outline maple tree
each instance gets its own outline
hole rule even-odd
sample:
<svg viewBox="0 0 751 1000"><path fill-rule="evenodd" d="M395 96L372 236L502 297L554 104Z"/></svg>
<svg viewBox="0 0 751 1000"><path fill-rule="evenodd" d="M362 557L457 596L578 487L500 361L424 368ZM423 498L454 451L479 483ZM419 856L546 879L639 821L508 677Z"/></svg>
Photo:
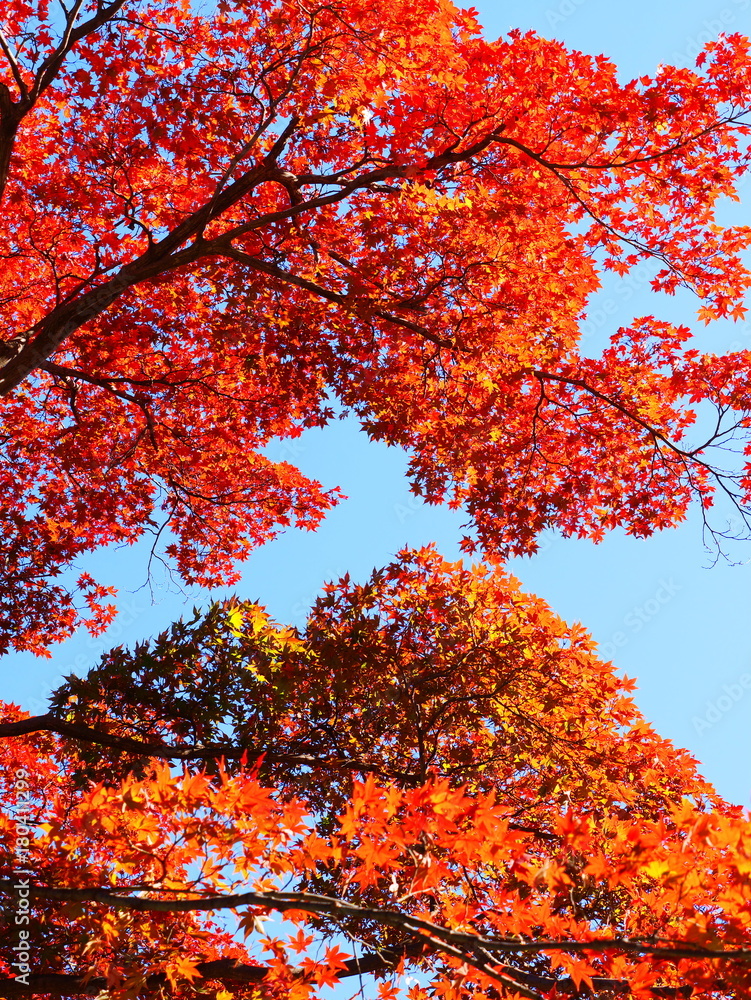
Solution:
<svg viewBox="0 0 751 1000"><path fill-rule="evenodd" d="M113 649L86 678L68 677L38 718L6 704L0 722L0 893L3 899L2 996L311 997L344 978L375 976L380 1000L526 996L743 997L751 991L750 821L718 798L688 757L654 734L629 701L630 684L597 659L589 637L519 590L496 559L531 550L544 527L596 538L617 525L641 536L681 520L692 497L707 511L719 489L748 517L751 477L742 460L751 412L748 351L716 356L696 351L689 330L641 316L593 357L580 350L580 324L603 273L652 264L654 291L693 290L702 320L742 316L749 229L720 226L714 210L748 167L749 41L735 34L708 44L693 70L668 67L623 85L613 65L529 33L484 40L473 14L442 0L413 2L222 0L205 8L178 0L5 0L0 27L0 392L2 396L0 646L42 652L83 624L99 632L113 616L107 588L87 575L68 583L78 557L103 544L133 542L147 532L188 583L235 582L238 562L290 522L313 529L339 495L266 454L266 445L351 412L371 437L407 448L414 490L428 500L464 506L489 567L446 565L434 551L407 552L361 587L344 578L316 603L303 633L277 625L254 603L218 605L132 651ZM717 411L706 433L698 415Z"/></svg>
<svg viewBox="0 0 751 1000"><path fill-rule="evenodd" d="M692 496L708 507L717 487L747 513L749 476L721 450L748 426L748 353L704 357L686 343L690 333L648 316L617 332L599 357L584 356L578 348L581 319L605 269L625 273L640 262L655 263L655 290L692 289L700 298L700 318L743 315L748 229L718 225L714 209L746 168L751 77L747 39L734 34L707 45L696 70L661 67L655 76L621 84L612 64L527 33L486 41L473 16L444 0L395 0L385 11L365 0L308 6L297 0L224 0L207 8L176 0L74 0L69 7L40 0L5 0L0 45L0 291L3 569L1 645L42 652L82 623L100 631L113 616L106 588L86 574L70 584L77 557L100 545L132 542L149 531L186 580L206 585L237 580L237 561L290 522L313 529L339 495L264 453L268 441L327 423L336 411L355 414L370 436L408 449L414 490L428 500L466 506L475 529L467 544L502 553L530 551L544 527L597 538L617 524L640 536L681 520ZM715 405L718 425L692 431L694 403Z"/></svg>
<svg viewBox="0 0 751 1000"><path fill-rule="evenodd" d="M737 997L751 988L749 881L751 824L697 775L690 757L656 735L627 697L632 685L595 657L592 640L580 626L568 627L539 599L525 595L503 570L447 564L431 549L408 552L360 586L345 578L327 587L301 633L276 625L259 605L228 602L176 625L153 642L110 652L85 678L69 677L52 697L48 714L33 719L9 705L0 724L3 791L0 891L12 900L19 801L32 836L23 863L32 872L25 910L33 962L14 968L11 906L0 948L2 996L222 996L314 996L339 978L376 976L380 998L563 996ZM237 928L215 920L223 908L237 913ZM271 910L287 919L264 924Z"/></svg>

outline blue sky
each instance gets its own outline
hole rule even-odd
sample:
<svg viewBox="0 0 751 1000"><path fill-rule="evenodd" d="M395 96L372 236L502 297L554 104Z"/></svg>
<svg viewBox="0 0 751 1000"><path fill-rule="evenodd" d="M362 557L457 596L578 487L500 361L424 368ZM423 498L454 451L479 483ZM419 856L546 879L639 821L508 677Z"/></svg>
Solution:
<svg viewBox="0 0 751 1000"><path fill-rule="evenodd" d="M544 596L565 619L583 621L601 644L605 656L640 683L636 701L661 733L695 753L705 773L729 799L751 806L751 640L748 611L751 594L751 565L719 564L710 569L696 517L680 528L641 542L615 533L598 546L547 535L537 556L512 562L512 569L527 589ZM389 560L402 546L437 542L445 556L457 558L462 514L420 505L408 491L403 453L368 442L353 423L343 421L272 449L272 457L287 458L328 486L339 485L349 497L315 534L291 532L254 554L236 591L244 598L261 599L280 620L300 624L323 581L347 571L360 578ZM493 37L513 27L530 28L590 53L605 53L618 64L625 78L652 72L659 63L691 64L701 43L721 30L751 33L751 0L710 3L703 0L633 0L627 4L603 0L536 0L496 3L477 4L486 32ZM89 558L83 567L104 582L119 586L122 612L107 636L96 640L82 633L54 651L51 662L20 655L7 657L3 696L34 712L44 711L46 694L65 672L83 673L109 645L134 642L167 626L189 604L206 602L206 594L178 594L165 580L153 580L153 594L145 584L146 547L111 549ZM610 332L638 315L652 313L671 321L692 323L695 304L688 296L671 299L646 293L639 275L625 285L610 281L593 304L584 342L596 347ZM720 324L701 334L702 344L715 347L751 347L751 323L738 325ZM727 212L726 221L750 222L747 202ZM751 560L751 544L733 551L737 561Z"/></svg>

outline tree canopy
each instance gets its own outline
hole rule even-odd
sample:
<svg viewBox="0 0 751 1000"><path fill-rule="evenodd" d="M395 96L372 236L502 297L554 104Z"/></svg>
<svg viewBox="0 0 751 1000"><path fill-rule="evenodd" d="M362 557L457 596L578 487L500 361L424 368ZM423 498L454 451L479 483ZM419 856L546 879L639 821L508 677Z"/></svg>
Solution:
<svg viewBox="0 0 751 1000"><path fill-rule="evenodd" d="M743 317L750 229L720 225L717 209L747 171L751 78L748 38L730 34L706 45L693 70L661 65L654 76L621 83L614 65L527 32L485 40L473 15L444 0L340 0L312 6L297 0L69 0L6 0L0 20L0 389L2 401L0 648L46 652L82 625L100 633L115 614L107 587L76 567L95 548L152 535L154 555L168 559L188 584L235 583L247 554L290 524L314 529L340 495L267 454L269 444L352 413L372 438L407 449L414 492L467 510L465 550L485 560L471 567L444 561L435 549L406 550L365 583L330 582L301 630L275 623L260 604L236 599L198 610L151 641L110 651L84 676L65 677L42 716L0 705L0 898L0 996L273 1000L316 1000L341 979L384 1000L741 997L751 994L751 825L698 774L692 758L655 734L631 701L632 684L599 659L585 630L565 623L503 570L504 556L533 551L542 529L598 539L615 526L642 537L681 520L694 499L719 540L710 510L718 493L748 522L751 352L701 354L688 330L647 315L616 331L599 355L581 347L581 325L604 274L651 266L654 291L696 293L699 321Z"/></svg>
<svg viewBox="0 0 751 1000"><path fill-rule="evenodd" d="M604 270L623 274L642 261L655 263L654 289L696 291L702 319L743 315L748 229L718 225L714 205L733 194L748 157L746 140L751 77L747 40L734 34L707 45L696 70L660 67L655 77L620 83L614 65L528 33L485 41L473 16L445 0L395 1L385 11L365 0L320 4L239 0L202 7L172 0L77 0L71 7L7 0L0 66L0 299L2 339L4 585L0 593L1 645L40 652L83 623L100 630L113 614L102 586L85 575L73 586L66 582L80 554L152 533L185 580L207 585L237 580L237 561L290 522L313 529L338 496L264 453L268 441L327 423L336 409L356 415L370 436L408 449L413 487L422 498L465 506L471 521L467 545L503 553L530 551L543 528L598 538L615 525L641 536L681 520L692 497L707 507L718 487L746 512L749 475L721 451L748 422L748 355L703 356L686 343L690 331L641 316L595 358L579 351L580 323ZM696 405L719 419L693 429Z"/></svg>
<svg viewBox="0 0 751 1000"><path fill-rule="evenodd" d="M465 997L640 996L740 996L751 984L747 912L751 827L738 810L721 802L687 756L656 735L627 696L633 685L596 657L584 629L568 626L502 571L444 563L434 550L408 551L362 586L343 579L326 587L301 634L273 623L257 604L219 604L131 651L115 649L85 678L71 677L52 695L49 714L31 719L8 706L1 727L5 802L4 855L13 858L14 807L41 830L23 858L34 882L26 910L36 964L0 984L2 996L194 996L310 996L339 977L376 975L379 997ZM238 912L237 929L215 921L224 907ZM11 872L5 871L0 890L11 892ZM287 918L263 926L269 910ZM11 965L10 933L2 956Z"/></svg>

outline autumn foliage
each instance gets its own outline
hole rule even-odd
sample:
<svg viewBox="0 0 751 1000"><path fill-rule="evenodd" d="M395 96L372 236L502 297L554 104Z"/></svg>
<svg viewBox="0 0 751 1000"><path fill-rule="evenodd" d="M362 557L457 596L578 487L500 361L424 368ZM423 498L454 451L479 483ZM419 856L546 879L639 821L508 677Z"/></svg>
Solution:
<svg viewBox="0 0 751 1000"><path fill-rule="evenodd" d="M485 41L472 15L440 0L324 4L238 0L198 7L172 0L77 0L66 16L42 0L6 0L0 68L0 319L4 452L1 467L4 583L1 593L2 645L41 651L85 621L96 631L112 616L100 583L70 574L77 557L99 546L152 534L188 582L235 581L237 561L290 522L313 529L338 496L264 453L265 444L330 421L334 407L357 416L370 436L408 449L415 491L430 501L465 505L474 526L466 543L502 553L530 551L544 527L596 538L617 524L640 536L681 520L692 496L709 505L718 483L744 511L750 486L741 461L726 468L719 446L748 421L748 356L701 356L685 343L690 333L645 316L618 332L600 356L579 353L579 326L603 269L623 274L640 262L653 262L655 290L693 289L703 318L742 315L749 231L717 224L715 202L730 197L747 162L746 117L751 87L747 39L734 35L707 46L696 71L662 66L655 76L621 84L612 65L527 33ZM722 419L692 432L693 402L714 405Z"/></svg>
<svg viewBox="0 0 751 1000"><path fill-rule="evenodd" d="M132 651L114 650L85 678L70 677L52 698L50 714L32 719L6 708L3 772L6 802L17 801L19 768L28 776L38 831L29 862L35 873L30 922L38 967L23 988L5 979L3 995L108 995L194 997L198 991L307 997L341 977L375 974L380 997L563 997L592 989L596 996L740 996L751 987L748 911L751 826L697 775L690 759L653 733L627 695L632 686L595 657L587 633L565 624L500 570L465 569L425 550L407 553L361 587L344 578L317 601L303 632L277 626L257 604L221 604ZM13 808L3 818L3 856L13 857ZM237 914L232 926L217 922L224 908ZM0 887L9 888L8 860ZM265 923L271 910L286 917Z"/></svg>
<svg viewBox="0 0 751 1000"><path fill-rule="evenodd" d="M748 526L751 353L700 354L689 331L647 315L614 332L600 354L581 348L581 324L604 273L649 267L655 292L695 292L699 321L743 317L749 229L719 225L715 211L747 170L751 73L748 39L733 34L708 44L692 70L661 66L654 75L622 84L613 65L529 33L485 40L473 15L444 0L336 0L316 7L294 0L71 0L5 0L0 16L0 434L0 649L46 651L83 624L99 633L114 616L108 588L76 568L78 558L101 546L152 537L154 558L166 558L188 584L236 583L239 561L290 523L313 530L340 495L268 456L268 444L353 414L372 438L407 449L414 492L468 511L466 547L487 561L471 568L445 563L433 549L406 552L364 584L330 583L301 631L274 623L260 605L236 600L198 611L149 643L110 651L85 677L67 677L40 717L4 704L0 718L0 894L3 899L0 996L312 1000L341 979L384 1000L487 1000L594 996L742 998L751 994L751 829L748 818L719 799L685 754L657 736L631 703L631 684L598 659L589 636L519 589L499 560L533 550L543 528L597 539L614 526L642 536L680 521L694 499L708 520L718 492Z"/></svg>

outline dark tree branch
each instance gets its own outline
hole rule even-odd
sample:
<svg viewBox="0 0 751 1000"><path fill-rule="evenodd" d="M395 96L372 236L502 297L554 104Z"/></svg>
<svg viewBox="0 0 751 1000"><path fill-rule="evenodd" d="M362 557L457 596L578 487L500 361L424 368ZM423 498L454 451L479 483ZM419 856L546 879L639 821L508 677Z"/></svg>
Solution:
<svg viewBox="0 0 751 1000"><path fill-rule="evenodd" d="M34 997L43 994L62 997L83 996L97 997L106 990L107 984L103 977L87 978L73 974L42 973L29 975L27 983L12 979L0 979L0 998ZM542 994L550 993L555 989L559 995L574 998L596 997L601 992L623 996L631 995L631 987L627 981L600 977L592 977L592 991L582 982L579 986L569 976L560 979L509 969L509 978ZM240 964L230 958L197 964L197 970L204 980L218 981L228 987L246 984L261 985L267 974L265 968ZM392 960L381 955L368 955L361 958L348 960L337 974L340 979L376 973L386 974L394 970L401 957ZM650 988L651 997L678 1000L691 997L694 990L693 986L657 987ZM154 975L147 979L145 986L160 996L169 996L171 991L166 976ZM719 980L715 988L722 989L723 985ZM487 996L493 995L489 989Z"/></svg>
<svg viewBox="0 0 751 1000"><path fill-rule="evenodd" d="M28 888L33 899L69 902L92 902L138 912L205 912L250 906L279 912L300 911L316 914L365 919L403 931L442 950L472 962L476 952L485 952L497 959L502 956L562 952L573 954L602 954L615 951L638 956L647 956L669 961L690 959L737 962L751 966L751 948L715 949L680 941L653 937L645 938L602 937L587 940L571 939L562 940L542 938L534 941L515 938L491 938L442 926L400 911L362 905L339 898L305 892L263 891L204 896L200 898L149 898L124 894L144 890L143 887L115 889L93 888L66 888L36 885ZM0 880L0 893L11 894L15 891L13 879ZM195 890L154 890L149 891L167 893L195 893Z"/></svg>
<svg viewBox="0 0 751 1000"><path fill-rule="evenodd" d="M72 973L38 973L27 976L28 983L14 979L0 979L0 998L31 997L46 994L57 996L97 996L108 988L104 977L87 978L83 974L79 976ZM204 980L220 981L225 985L262 984L268 975L267 967L247 965L230 958L197 963L197 971ZM374 973L387 972L396 967L404 955L385 950L379 954L372 954L347 960L337 976L342 979ZM169 981L164 973L148 976L145 985L149 990L170 995Z"/></svg>
<svg viewBox="0 0 751 1000"><path fill-rule="evenodd" d="M292 750L280 750L252 744L227 742L176 746L160 741L154 742L104 732L82 723L76 723L61 719L52 713L46 714L12 722L0 722L0 739L9 738L43 732L48 732L88 744L102 746L133 755L163 760L186 761L247 760L251 763L262 758L264 765L282 765L290 767L309 767L377 774L410 782L415 776L404 772L378 768L371 762L363 759Z"/></svg>
<svg viewBox="0 0 751 1000"><path fill-rule="evenodd" d="M253 269L277 278L281 281L301 288L321 298L356 312L359 306L366 311L370 306L367 299L355 299L279 267L276 265L240 251L227 242L214 241L223 256L237 261ZM436 345L445 348L453 348L453 341L438 337L425 327L398 315L379 308L372 308L372 315L386 322L403 327Z"/></svg>
<svg viewBox="0 0 751 1000"><path fill-rule="evenodd" d="M559 980L501 964L506 957L561 952L578 955L619 952L636 956L649 956L664 961L693 960L730 961L751 964L751 948L717 950L661 939L597 938L590 940L525 940L489 938L445 927L398 911L362 906L337 898L302 892L253 892L189 899L159 899L124 896L124 892L137 890L74 889L34 886L29 889L33 899L67 902L92 902L139 912L189 912L234 909L249 906L282 912L297 910L319 915L352 916L395 928L409 936L410 942L403 950L348 960L341 977L391 971L403 958L432 951L450 955L531 1000L541 1000L540 991L549 992L554 988L565 995L585 997L602 990L624 995L632 991L627 981L600 977L593 979L593 990L578 985L569 977ZM0 996L32 996L32 978L37 992L92 995L94 979L86 986L74 975L29 975L29 985L15 981L0 981ZM239 982L263 982L266 970L222 960L201 964L198 969L204 977ZM654 997L676 998L691 995L693 987L652 987ZM14 890L14 880L1 880L0 891L10 895ZM162 977L154 977L154 986L162 985Z"/></svg>
<svg viewBox="0 0 751 1000"><path fill-rule="evenodd" d="M502 127L486 134L463 150L452 147L430 156L418 164L389 164L366 171L344 182L311 175L293 176L279 167L277 160L298 123L292 119L263 161L224 187L225 177L210 199L161 240L152 243L140 257L125 266L108 281L68 302L61 303L37 324L27 342L20 351L0 368L0 396L7 395L33 371L54 354L71 334L106 310L128 289L149 279L210 256L229 257L341 305L345 304L346 296L246 254L232 246L232 239L282 220L296 221L301 214L340 202L356 191L370 188L385 181L394 180L472 160L495 144L503 144L517 149L542 166L553 171L568 170L621 168L668 155L721 125L735 123L735 119L719 122L666 151L649 156L605 164L562 164L551 161L503 133ZM292 195L289 207L232 228L220 238L205 241L202 236L208 224L245 198L258 184L270 180L281 182ZM454 348L453 343L398 315L374 307L372 315L410 330L441 347ZM338 191L306 200L300 192L301 186L312 184L337 183ZM15 134L18 123L12 102L3 124ZM115 1L101 13L102 23L121 5L122 0ZM93 19L71 33L71 46ZM0 91L0 111L4 111L7 100ZM57 71L51 62L46 75Z"/></svg>

